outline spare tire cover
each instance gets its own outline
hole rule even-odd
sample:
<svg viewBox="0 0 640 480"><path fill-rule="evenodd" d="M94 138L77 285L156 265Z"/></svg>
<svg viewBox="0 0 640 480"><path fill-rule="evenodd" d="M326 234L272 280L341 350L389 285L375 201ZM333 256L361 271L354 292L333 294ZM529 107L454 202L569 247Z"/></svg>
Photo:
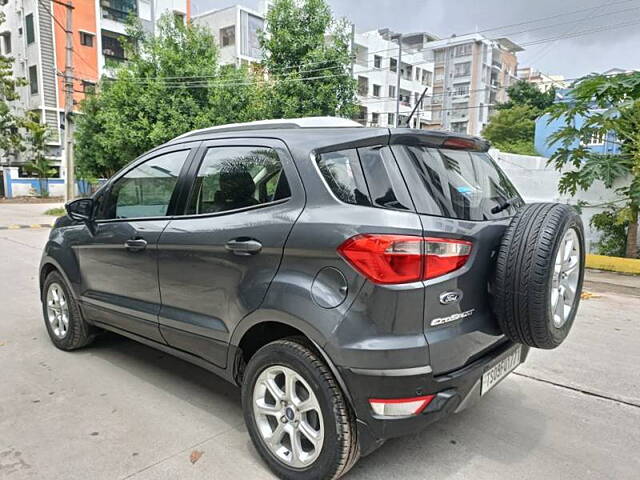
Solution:
<svg viewBox="0 0 640 480"><path fill-rule="evenodd" d="M514 216L503 237L499 249L494 277L491 284L494 311L501 329L511 340L537 348L552 349L560 345L567 336L573 324L579 304L584 274L584 231L581 218L573 208L567 205L554 203L528 204Z"/></svg>

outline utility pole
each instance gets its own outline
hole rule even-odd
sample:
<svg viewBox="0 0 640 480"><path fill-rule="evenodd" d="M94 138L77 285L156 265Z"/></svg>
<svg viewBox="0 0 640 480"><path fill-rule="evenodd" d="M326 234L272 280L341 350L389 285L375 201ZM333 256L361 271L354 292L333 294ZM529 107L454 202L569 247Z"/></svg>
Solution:
<svg viewBox="0 0 640 480"><path fill-rule="evenodd" d="M66 35L64 83L65 99L64 117L65 121L64 125L65 131L65 168L66 172L65 185L65 202L72 200L75 196L75 177L73 151L73 92L73 33L72 12L74 8L71 0L64 2L61 0L52 0L53 2L66 7L66 22L65 31Z"/></svg>
<svg viewBox="0 0 640 480"><path fill-rule="evenodd" d="M402 50L402 34L397 34L398 46L398 54L396 82L396 110L394 122L394 127L398 128L399 124L400 102L400 94L401 72Z"/></svg>

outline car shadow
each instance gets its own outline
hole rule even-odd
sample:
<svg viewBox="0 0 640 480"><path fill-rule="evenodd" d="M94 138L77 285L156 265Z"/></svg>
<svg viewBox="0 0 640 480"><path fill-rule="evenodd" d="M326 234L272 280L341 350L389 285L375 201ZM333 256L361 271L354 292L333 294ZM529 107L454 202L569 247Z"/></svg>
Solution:
<svg viewBox="0 0 640 480"><path fill-rule="evenodd" d="M520 383L507 378L475 406L437 422L418 434L390 440L370 455L360 460L346 477L355 479L396 478L401 471L402 479L444 478L467 471L470 465L483 459L499 465L515 464L530 453L541 440L547 428L545 416L526 403L526 395ZM247 433L242 420L240 390L211 372L155 349L112 333L104 333L98 337L90 349L77 352L96 356L196 407L211 412L236 430ZM251 445L247 450L254 461L263 462Z"/></svg>

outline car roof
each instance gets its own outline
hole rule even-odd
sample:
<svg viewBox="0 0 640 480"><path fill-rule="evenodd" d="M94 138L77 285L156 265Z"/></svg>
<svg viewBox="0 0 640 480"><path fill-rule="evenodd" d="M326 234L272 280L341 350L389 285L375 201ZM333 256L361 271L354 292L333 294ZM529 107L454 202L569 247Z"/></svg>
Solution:
<svg viewBox="0 0 640 480"><path fill-rule="evenodd" d="M305 147L309 151L337 150L368 145L395 144L422 145L440 148L448 139L459 139L467 142L469 148L478 151L488 151L489 143L482 138L440 130L431 130L399 128L365 127L351 120L333 117L306 117L308 118L264 120L255 122L223 125L197 130L185 133L168 142L164 146L188 142L222 139L253 138L267 138L280 140L291 146Z"/></svg>

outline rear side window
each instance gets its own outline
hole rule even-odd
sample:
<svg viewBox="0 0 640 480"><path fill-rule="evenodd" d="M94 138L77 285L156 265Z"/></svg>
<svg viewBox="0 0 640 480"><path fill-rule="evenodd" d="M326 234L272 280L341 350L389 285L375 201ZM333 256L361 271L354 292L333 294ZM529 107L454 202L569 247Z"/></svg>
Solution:
<svg viewBox="0 0 640 480"><path fill-rule="evenodd" d="M459 150L430 148L419 146L394 145L393 150L400 162L407 167L406 177L418 212L458 219L479 221L502 218L512 216L517 208L524 203L509 180L486 152L472 152ZM509 199L511 207L492 212L494 208L504 204Z"/></svg>
<svg viewBox="0 0 640 480"><path fill-rule="evenodd" d="M326 153L319 156L318 163L319 169L328 185L336 197L340 200L346 203L367 206L371 205L367 188L359 161L357 153L355 149L351 149L335 152Z"/></svg>
<svg viewBox="0 0 640 480"><path fill-rule="evenodd" d="M211 147L207 152L199 168L190 202L186 214L201 214L221 212L265 204L290 197L290 189L279 158L275 150L264 147Z"/></svg>
<svg viewBox="0 0 640 480"><path fill-rule="evenodd" d="M409 196L400 174L396 163L387 147L374 146L362 148L345 150L321 154L318 159L318 165L321 173L327 184L337 198L346 203L367 206L373 206L392 209L406 210L412 208Z"/></svg>

